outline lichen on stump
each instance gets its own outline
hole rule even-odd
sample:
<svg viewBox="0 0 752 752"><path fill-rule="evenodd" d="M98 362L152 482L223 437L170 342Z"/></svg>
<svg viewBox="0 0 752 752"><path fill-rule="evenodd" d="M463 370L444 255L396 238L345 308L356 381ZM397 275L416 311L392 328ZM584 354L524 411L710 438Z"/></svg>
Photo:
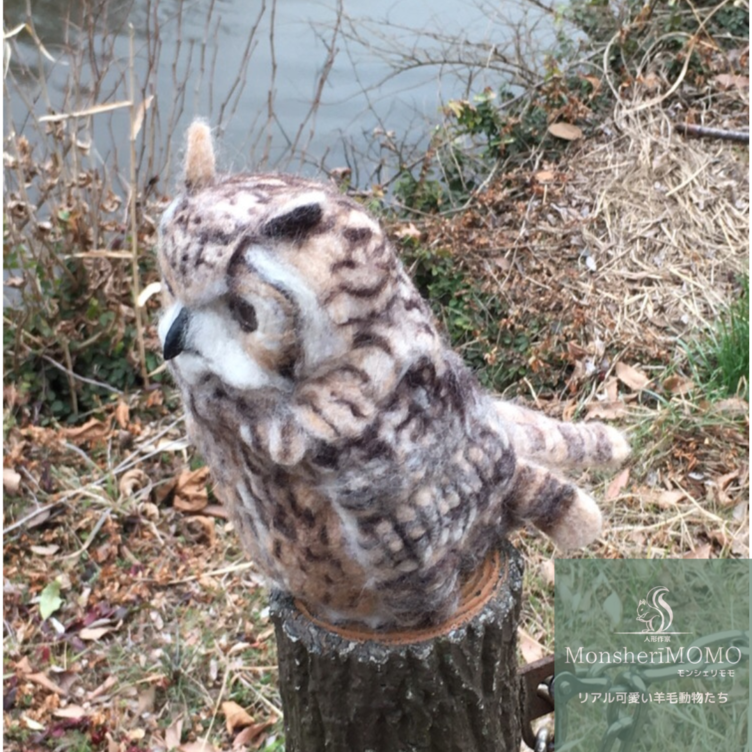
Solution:
<svg viewBox="0 0 752 752"><path fill-rule="evenodd" d="M280 689L285 717L286 746L287 752L518 752L521 738L516 653L516 635L520 606L523 561L508 542L465 582L460 608L451 620L439 626L408 632L381 633L325 624L286 594L274 592L270 606L277 636Z"/></svg>

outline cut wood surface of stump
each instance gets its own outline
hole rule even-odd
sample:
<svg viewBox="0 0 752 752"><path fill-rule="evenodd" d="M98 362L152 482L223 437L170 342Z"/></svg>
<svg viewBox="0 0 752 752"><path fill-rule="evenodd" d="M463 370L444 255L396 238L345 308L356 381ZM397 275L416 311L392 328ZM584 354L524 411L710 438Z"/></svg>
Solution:
<svg viewBox="0 0 752 752"><path fill-rule="evenodd" d="M285 718L287 752L514 752L520 749L521 727L516 657L516 634L520 608L522 561L516 550L507 542L465 584L459 610L450 621L438 626L409 632L372 633L359 627L330 626L308 613L304 606L280 591L272 594L271 609L277 636L280 688Z"/></svg>

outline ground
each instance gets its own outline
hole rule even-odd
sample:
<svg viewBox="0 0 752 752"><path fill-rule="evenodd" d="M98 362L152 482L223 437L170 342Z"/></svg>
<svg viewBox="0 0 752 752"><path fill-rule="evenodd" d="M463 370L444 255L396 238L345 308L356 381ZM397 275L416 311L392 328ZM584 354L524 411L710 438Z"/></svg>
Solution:
<svg viewBox="0 0 752 752"><path fill-rule="evenodd" d="M578 480L600 500L607 520L600 540L580 555L599 558L746 557L749 551L749 466L747 385L721 397L702 382L691 352L696 337L723 316L748 270L748 147L713 139L689 140L670 126L681 114L660 101L668 86L647 76L634 80L596 130L576 137L556 161L541 157L488 183L462 212L390 218L391 232L414 272L431 291L430 271L447 262L474 283L472 296L458 281L443 300L448 328L491 300L500 301L501 320L494 342L472 329L457 345L472 362L483 339L478 362L490 375L497 364L516 375L503 387L506 394L560 418L605 420L628 432L634 458L614 475L592 474ZM74 425L39 420L26 392L5 381L4 504L4 729L6 750L154 750L283 749L282 718L276 686L276 659L265 591L242 552L201 461L187 444L178 397L167 379L113 396ZM554 553L550 543L531 531L519 531L511 539L524 553L526 568L520 647L522 662L535 659L552 648ZM710 81L714 97L744 98L737 81ZM740 124L739 109L726 108L733 115L716 125L732 129ZM147 349L156 350L153 318L144 331Z"/></svg>

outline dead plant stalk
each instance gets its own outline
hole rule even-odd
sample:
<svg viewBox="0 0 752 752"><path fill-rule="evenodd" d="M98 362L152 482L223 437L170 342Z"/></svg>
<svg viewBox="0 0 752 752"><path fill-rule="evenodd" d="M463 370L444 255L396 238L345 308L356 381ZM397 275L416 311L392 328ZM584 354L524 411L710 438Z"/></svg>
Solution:
<svg viewBox="0 0 752 752"><path fill-rule="evenodd" d="M138 132L135 81L134 27L129 23L129 85L131 105L129 109L130 115L130 203L131 235L131 246L132 250L131 261L133 309L135 318L137 343L141 373L145 389L150 385L146 360L142 317L141 310L138 304L140 292L138 256L138 232L137 203L138 193L136 163L136 140Z"/></svg>

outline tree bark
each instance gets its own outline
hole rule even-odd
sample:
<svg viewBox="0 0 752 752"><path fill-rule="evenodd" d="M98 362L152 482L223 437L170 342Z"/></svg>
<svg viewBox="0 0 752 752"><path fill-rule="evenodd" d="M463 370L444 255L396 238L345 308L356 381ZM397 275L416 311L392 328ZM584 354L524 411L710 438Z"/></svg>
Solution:
<svg viewBox="0 0 752 752"><path fill-rule="evenodd" d="M284 713L287 752L516 752L520 749L521 726L516 658L516 638L522 579L522 559L508 542L467 581L458 613L445 625L412 632L378 633L327 625L313 617L286 594L273 593L270 609L276 630L280 688Z"/></svg>

